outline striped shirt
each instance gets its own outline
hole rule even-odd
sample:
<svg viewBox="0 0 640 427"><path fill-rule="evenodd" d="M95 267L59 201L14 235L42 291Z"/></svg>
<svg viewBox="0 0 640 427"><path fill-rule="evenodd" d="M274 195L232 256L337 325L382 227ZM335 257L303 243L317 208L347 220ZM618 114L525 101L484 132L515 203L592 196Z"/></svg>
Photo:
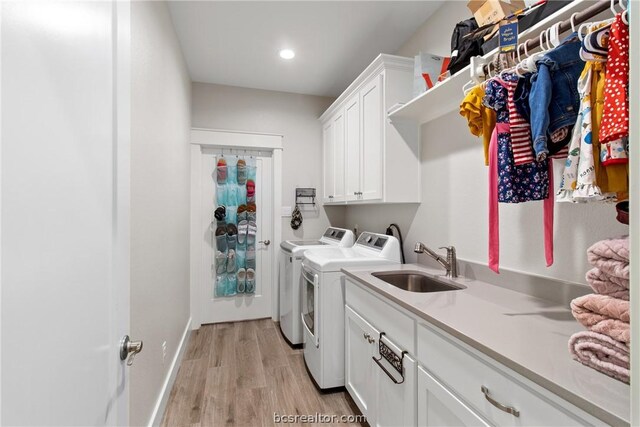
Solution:
<svg viewBox="0 0 640 427"><path fill-rule="evenodd" d="M518 80L513 81L509 80L505 82L508 93L508 101L509 119L512 147L513 157L515 165L519 165L531 163L535 162L535 156L532 145L530 125L528 121L524 119L517 109L514 102L514 95Z"/></svg>

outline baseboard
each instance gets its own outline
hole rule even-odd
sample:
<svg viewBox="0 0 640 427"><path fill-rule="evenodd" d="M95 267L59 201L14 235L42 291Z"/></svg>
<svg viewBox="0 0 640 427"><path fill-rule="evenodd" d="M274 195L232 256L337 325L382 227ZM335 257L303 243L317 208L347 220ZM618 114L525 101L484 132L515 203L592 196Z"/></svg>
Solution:
<svg viewBox="0 0 640 427"><path fill-rule="evenodd" d="M153 412L148 424L149 427L156 427L160 426L170 394L176 378L182 359L182 358L187 346L191 332L191 324L192 320L190 316L181 339L164 382Z"/></svg>

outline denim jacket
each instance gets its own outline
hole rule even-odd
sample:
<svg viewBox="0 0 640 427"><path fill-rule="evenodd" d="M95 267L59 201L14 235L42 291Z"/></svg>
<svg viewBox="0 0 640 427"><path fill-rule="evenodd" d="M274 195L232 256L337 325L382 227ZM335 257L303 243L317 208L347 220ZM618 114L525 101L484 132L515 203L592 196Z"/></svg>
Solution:
<svg viewBox="0 0 640 427"><path fill-rule="evenodd" d="M532 73L527 73L519 79L514 93L514 104L516 109L521 116L531 124L531 112L529 102L529 98L531 90L531 81Z"/></svg>
<svg viewBox="0 0 640 427"><path fill-rule="evenodd" d="M579 111L580 99L577 87L578 79L586 64L579 56L581 45L576 32L565 39L560 46L546 53L537 63L537 72L531 76L531 90L529 97L530 116L533 144L536 155L543 153L554 154L567 144L570 138L566 138L553 147L548 147L549 135L562 128L572 127L576 122Z"/></svg>

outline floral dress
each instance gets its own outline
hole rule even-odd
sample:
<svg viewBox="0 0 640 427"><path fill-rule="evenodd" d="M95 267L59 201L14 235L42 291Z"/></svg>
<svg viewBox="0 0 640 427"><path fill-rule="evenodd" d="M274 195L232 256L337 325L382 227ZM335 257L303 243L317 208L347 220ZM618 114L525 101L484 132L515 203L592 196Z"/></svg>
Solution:
<svg viewBox="0 0 640 427"><path fill-rule="evenodd" d="M498 200L502 203L519 203L542 200L548 198L549 190L548 160L518 165L514 163L511 134L507 126L497 126L498 132ZM484 100L484 105L496 111L496 123L509 125L508 91L506 87L507 82L517 81L518 77L511 73L505 73L503 77L506 82L500 80L500 78L495 78L487 82Z"/></svg>

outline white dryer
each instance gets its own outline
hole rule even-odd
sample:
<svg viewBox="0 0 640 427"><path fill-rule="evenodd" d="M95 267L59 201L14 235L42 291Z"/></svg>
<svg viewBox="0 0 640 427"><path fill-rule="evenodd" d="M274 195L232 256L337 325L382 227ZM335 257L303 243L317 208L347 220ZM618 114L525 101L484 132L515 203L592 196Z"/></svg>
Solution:
<svg viewBox="0 0 640 427"><path fill-rule="evenodd" d="M341 268L368 266L378 266L401 263L400 245L395 237L386 235L364 232L359 237L353 248L334 248L322 250L306 250L302 264L302 312L304 359L307 366L319 388L324 389L344 386L344 293L345 280Z"/></svg>
<svg viewBox="0 0 640 427"><path fill-rule="evenodd" d="M293 345L302 344L302 331L300 303L301 262L305 251L311 249L320 249L340 247L352 247L355 239L352 230L329 227L320 239L312 240L290 240L282 242L279 258L279 295L280 317L280 327L287 340Z"/></svg>

